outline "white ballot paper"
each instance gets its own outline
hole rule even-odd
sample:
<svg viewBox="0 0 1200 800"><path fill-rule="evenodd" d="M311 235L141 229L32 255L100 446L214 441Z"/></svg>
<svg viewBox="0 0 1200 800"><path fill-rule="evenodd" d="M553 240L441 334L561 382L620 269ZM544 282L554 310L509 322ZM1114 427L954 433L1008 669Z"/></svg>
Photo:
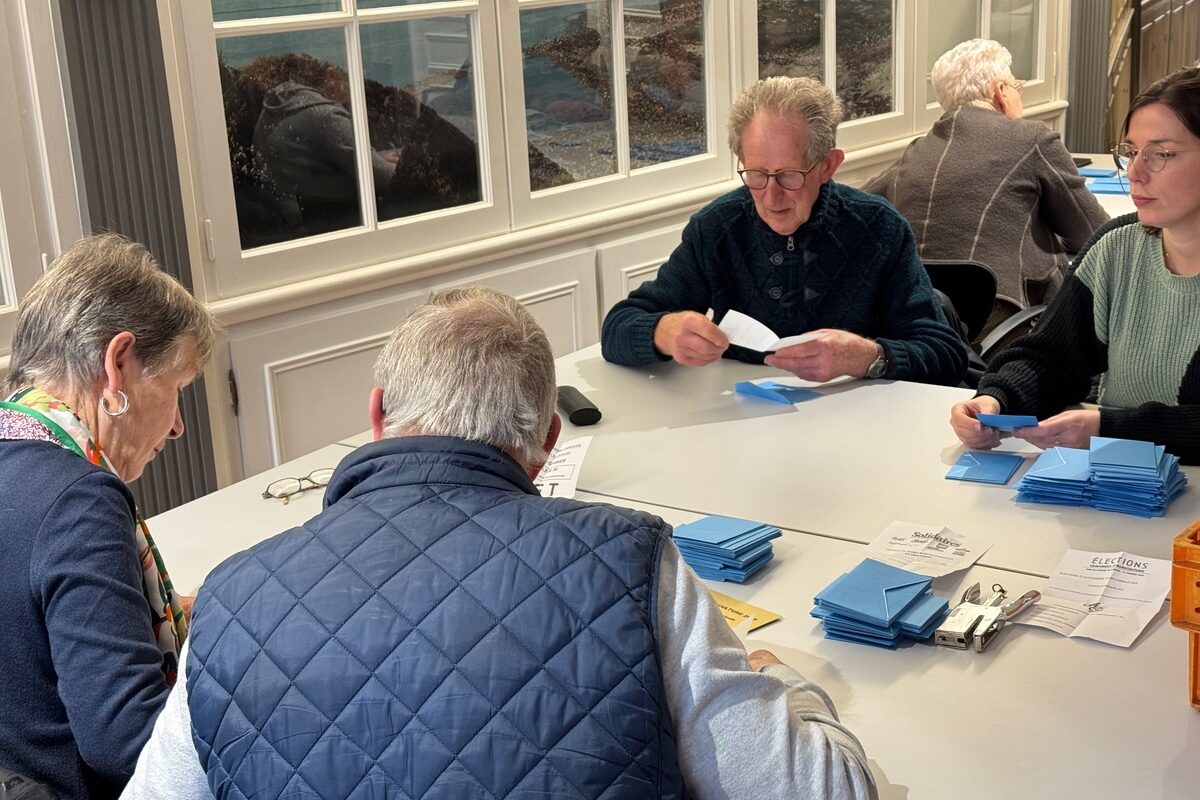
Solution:
<svg viewBox="0 0 1200 800"><path fill-rule="evenodd" d="M730 310L726 313L718 327L725 333L731 344L762 352L773 352L789 346L820 338L827 334L823 332L809 332L780 339L771 329L754 318L734 310Z"/></svg>
<svg viewBox="0 0 1200 800"><path fill-rule="evenodd" d="M943 527L894 520L868 547L866 553L869 558L919 574L931 577L939 577L970 566L995 543L980 537L960 534Z"/></svg>
<svg viewBox="0 0 1200 800"><path fill-rule="evenodd" d="M593 436L582 436L563 442L559 442L552 450L534 483L540 494L546 497L574 497L583 461Z"/></svg>
<svg viewBox="0 0 1200 800"><path fill-rule="evenodd" d="M1040 601L1015 618L1013 622L1047 628L1066 636L1089 638L1128 648L1160 610L1170 588L1171 562L1122 552L1104 553L1069 550L1059 563Z"/></svg>

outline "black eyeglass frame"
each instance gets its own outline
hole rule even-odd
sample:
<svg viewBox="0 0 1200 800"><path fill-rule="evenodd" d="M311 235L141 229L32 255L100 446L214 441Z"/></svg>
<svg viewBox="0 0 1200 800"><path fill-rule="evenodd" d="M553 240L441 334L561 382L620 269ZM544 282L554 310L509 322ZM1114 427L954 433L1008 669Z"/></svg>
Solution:
<svg viewBox="0 0 1200 800"><path fill-rule="evenodd" d="M769 172L764 170L740 168L736 171L742 181L747 187L756 191L766 189L769 184L771 178L775 178L777 184L786 191L798 191L804 187L808 174L819 166L821 161L805 169L792 169ZM780 180L780 175L797 174L801 176L799 185L794 187L788 187ZM746 178L746 173L756 173L765 176L762 185L757 187L751 185Z"/></svg>

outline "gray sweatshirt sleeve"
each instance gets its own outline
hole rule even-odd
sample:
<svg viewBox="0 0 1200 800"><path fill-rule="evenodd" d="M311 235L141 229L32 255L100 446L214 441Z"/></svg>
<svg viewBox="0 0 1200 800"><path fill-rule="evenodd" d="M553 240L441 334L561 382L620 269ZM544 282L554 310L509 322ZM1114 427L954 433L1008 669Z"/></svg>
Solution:
<svg viewBox="0 0 1200 800"><path fill-rule="evenodd" d="M683 561L672 541L663 546L658 589L658 646L667 697L675 728L679 761L690 795L701 800L753 797L757 800L793 798L877 798L876 784L860 742L839 722L829 696L788 666L771 665L756 673L749 670L746 651L725 620L703 584Z"/></svg>
<svg viewBox="0 0 1200 800"><path fill-rule="evenodd" d="M154 725L150 738L139 756L134 774L121 795L121 800L156 800L167 797L177 800L213 800L205 773L193 744L187 695L186 660L188 649L186 643L180 655L178 679Z"/></svg>

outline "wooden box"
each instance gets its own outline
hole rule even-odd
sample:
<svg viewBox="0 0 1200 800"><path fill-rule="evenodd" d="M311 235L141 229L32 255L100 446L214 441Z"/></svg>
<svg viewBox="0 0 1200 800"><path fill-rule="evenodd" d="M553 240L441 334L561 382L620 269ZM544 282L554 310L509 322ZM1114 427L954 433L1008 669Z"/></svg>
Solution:
<svg viewBox="0 0 1200 800"><path fill-rule="evenodd" d="M1200 520L1196 520L1174 539L1171 590L1171 622L1175 626L1188 631L1189 645L1189 668L1190 672L1189 697L1192 706L1200 709Z"/></svg>

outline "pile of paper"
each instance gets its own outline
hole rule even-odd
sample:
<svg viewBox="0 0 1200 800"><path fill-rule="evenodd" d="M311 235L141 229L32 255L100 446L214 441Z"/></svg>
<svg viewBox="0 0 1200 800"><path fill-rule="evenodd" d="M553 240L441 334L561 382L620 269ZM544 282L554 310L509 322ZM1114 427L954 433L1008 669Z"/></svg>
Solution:
<svg viewBox="0 0 1200 800"><path fill-rule="evenodd" d="M852 570L840 576L816 595L812 616L822 620L826 639L855 642L893 649L904 639L920 640L930 638L948 612L948 601L932 594L930 578L871 559L865 559Z"/></svg>
<svg viewBox="0 0 1200 800"><path fill-rule="evenodd" d="M743 582L766 565L773 556L773 547L769 541L780 536L782 532L776 527L742 519L718 516L708 516L697 521L674 527L674 540L684 559L701 578L720 581Z"/></svg>
<svg viewBox="0 0 1200 800"><path fill-rule="evenodd" d="M1147 517L1162 516L1168 504L1185 489L1186 477L1179 467L1179 458L1164 451L1164 447L1148 442L1093 436L1088 450L1059 447L1047 449L1017 484L1017 501L1084 506Z"/></svg>

